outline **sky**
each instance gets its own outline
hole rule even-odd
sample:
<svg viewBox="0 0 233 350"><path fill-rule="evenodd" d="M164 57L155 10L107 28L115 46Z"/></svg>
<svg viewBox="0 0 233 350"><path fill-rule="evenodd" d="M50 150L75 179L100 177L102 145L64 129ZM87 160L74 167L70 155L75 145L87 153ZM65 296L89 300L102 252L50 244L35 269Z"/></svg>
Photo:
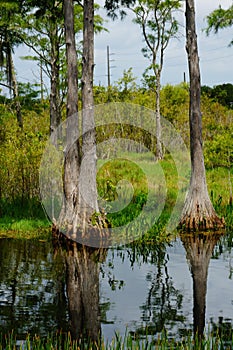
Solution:
<svg viewBox="0 0 233 350"><path fill-rule="evenodd" d="M144 45L140 27L132 22L133 14L128 14L123 21L119 20L113 21L106 17L106 13L104 9L100 9L99 14L106 19L105 26L109 32L103 32L95 36L95 62L94 81L95 85L107 85L107 45L110 49L110 60L111 84L115 84L123 75L123 71L132 67L133 75L137 78L136 82L140 85L142 75L146 67L150 64L149 60L143 57L141 50L145 45ZM204 85L212 86L224 83L233 83L233 73L232 69L233 51L233 47L228 46L233 37L233 32L232 27L224 30L220 30L218 34L212 33L207 37L203 30L207 26L206 21L206 16L220 5L224 8L228 8L232 4L232 0L196 0L196 20L198 44L201 74L201 84ZM185 21L184 12L178 14L178 18L181 25L179 39L171 39L168 47L165 52L165 57L161 80L163 85L170 84L174 85L181 83L184 79L184 72L188 82L188 74L187 57L185 49ZM20 56L31 54L25 47L16 48L15 59L15 63L19 81L25 82L39 82L39 69L33 62L20 60ZM102 0L97 0L100 5ZM49 82L47 81L47 86L49 89Z"/></svg>
<svg viewBox="0 0 233 350"><path fill-rule="evenodd" d="M149 60L144 58L141 49L145 46L139 25L132 23L133 14L131 14L122 21L118 20L114 22L110 20L105 25L109 32L99 34L95 40L95 84L107 85L107 78L106 47L109 45L112 60L111 65L111 83L117 80L123 75L123 71L132 67L134 76L138 77L139 82L146 67L150 64ZM211 86L227 82L233 83L233 73L232 69L233 51L233 47L228 47L233 36L233 32L232 28L222 30L217 34L212 33L207 37L203 30L207 25L206 20L206 16L220 5L224 8L228 8L232 4L232 0L196 0L196 20L199 51L200 65L202 77L202 85L206 85ZM184 12L179 14L179 21L181 25L179 39L171 39L168 47L165 53L165 61L162 76L162 84L178 84L184 80L184 71L187 79L188 75L187 58L185 47L185 21Z"/></svg>

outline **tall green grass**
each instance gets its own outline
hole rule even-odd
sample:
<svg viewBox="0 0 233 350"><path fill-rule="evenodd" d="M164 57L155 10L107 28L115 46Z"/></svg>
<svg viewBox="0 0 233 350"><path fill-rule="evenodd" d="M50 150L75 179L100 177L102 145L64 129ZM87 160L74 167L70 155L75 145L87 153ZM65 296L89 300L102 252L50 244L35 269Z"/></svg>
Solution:
<svg viewBox="0 0 233 350"><path fill-rule="evenodd" d="M161 234L164 238L164 229L169 219L177 198L178 190L177 181L178 177L176 168L174 163L170 156L166 154L164 160L156 163L151 153L131 153L129 159L129 154L122 154L120 159L115 159L108 161L99 160L99 170L97 176L97 184L99 196L104 199L109 206L106 211L110 208L118 196L117 187L122 180L128 181L133 187L125 187L125 198L132 196L128 204L121 210L109 213L108 218L112 226L124 226L136 218L141 212L145 204L148 203L148 193L155 190L159 192L158 175L161 173L166 183L166 200L163 211L155 224L148 233L151 238ZM41 204L38 198L32 199L17 198L13 201L0 199L0 233L4 234L7 231L19 233L35 231L39 229L44 229L48 228L50 224L46 217ZM233 207L229 204L230 192L229 174L228 169L222 167L207 170L207 180L210 196L218 215L225 218L226 224L229 231L233 229ZM154 205L153 200L151 200L151 205ZM189 183L187 177L185 182ZM231 172L230 180L233 176Z"/></svg>
<svg viewBox="0 0 233 350"><path fill-rule="evenodd" d="M123 226L135 219L140 213L148 198L148 192L152 189L158 187L158 171L162 170L163 176L166 182L166 201L162 213L154 226L150 229L148 233L150 237L161 234L163 231L169 219L177 199L178 191L178 176L176 167L170 156L166 154L164 159L157 164L152 157L150 152L141 154L135 153L126 154L126 160L123 153L121 159L111 160L104 163L100 163L100 171L98 172L97 181L99 193L108 203L111 208L111 201L117 200L117 184L123 179L130 181L134 190L132 199L128 205L123 209L117 212L107 214L112 226ZM228 169L224 168L207 169L207 180L209 193L213 204L219 216L225 218L226 223L228 230L232 230L233 226L233 207L229 204L230 194L230 187ZM190 174L187 174L186 178L182 180L188 189L189 179Z"/></svg>
<svg viewBox="0 0 233 350"><path fill-rule="evenodd" d="M0 200L0 237L15 238L49 238L49 230L50 224L44 212L41 204L38 199L15 199L14 201Z"/></svg>
<svg viewBox="0 0 233 350"><path fill-rule="evenodd" d="M6 335L0 335L0 350L78 350L146 350L194 350L222 350L220 349L231 350L233 347L233 341L232 336L230 339L222 338L218 334L206 336L202 338L189 336L185 337L179 341L167 337L165 333L163 333L156 338L151 337L150 339L146 337L142 339L135 338L128 334L121 336L116 333L114 338L110 342L104 340L96 342L87 339L85 340L72 340L71 335L67 334L57 333L53 335L49 335L45 338L42 338L36 335L32 336L28 334L25 340L17 340L13 332Z"/></svg>
<svg viewBox="0 0 233 350"><path fill-rule="evenodd" d="M36 197L34 198L17 198L11 199L9 198L0 200L0 217L10 217L16 219L23 219L21 218L28 219L39 219L44 220L45 218L45 214L42 207L40 200Z"/></svg>
<svg viewBox="0 0 233 350"><path fill-rule="evenodd" d="M230 189L232 185L229 183L233 181L233 168L229 176L229 169L222 167L217 167L219 168L208 169L206 173L207 175L207 180L208 188L211 200L217 213L220 217L224 217L226 223L226 227L229 232L233 230L233 206L230 202L231 191Z"/></svg>

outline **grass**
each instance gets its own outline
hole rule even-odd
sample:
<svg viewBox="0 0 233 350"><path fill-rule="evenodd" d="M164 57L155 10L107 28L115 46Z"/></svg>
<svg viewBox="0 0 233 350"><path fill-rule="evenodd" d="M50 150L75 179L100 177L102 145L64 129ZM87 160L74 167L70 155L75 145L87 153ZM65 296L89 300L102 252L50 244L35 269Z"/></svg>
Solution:
<svg viewBox="0 0 233 350"><path fill-rule="evenodd" d="M50 224L46 217L41 205L39 201L35 200L20 200L18 199L13 202L7 202L2 200L0 203L0 213L2 214L0 217L0 238L10 238L29 239L33 238L40 239L47 239L50 235Z"/></svg>
<svg viewBox="0 0 233 350"><path fill-rule="evenodd" d="M166 155L163 161L156 163L152 154L150 152L141 154L137 153L121 154L121 159L117 158L112 160L100 160L98 163L97 181L99 196L105 200L104 204L106 212L108 212L108 218L112 225L116 227L126 225L136 218L142 211L146 203L148 212L164 199L164 205L161 214L157 220L155 225L152 226L145 238L149 240L157 239L159 235L164 240L166 235L164 229L169 219L176 201L178 193L177 176L177 171L174 163L169 155ZM50 224L46 218L39 200L33 199L28 200L19 198L11 202L0 200L0 237L36 238L41 236L49 238L49 230ZM233 228L233 207L229 205L230 191L229 174L227 169L223 168L207 169L207 180L210 196L218 215L225 218L228 231ZM182 179L184 186L184 190L188 185L188 174L186 174L186 178Z"/></svg>
<svg viewBox="0 0 233 350"><path fill-rule="evenodd" d="M220 168L216 168L210 169L206 172L208 188L211 200L217 213L220 217L224 217L226 222L227 231L232 231L233 227L233 207L230 203L230 189L231 185L229 181L233 182L233 168L229 179L229 174L228 169L222 167Z"/></svg>
<svg viewBox="0 0 233 350"><path fill-rule="evenodd" d="M39 228L35 229L26 230L24 229L9 229L1 228L0 226L0 239L3 238L25 239L32 239L45 240L49 240L51 236L51 227L44 227L44 228L40 226ZM27 221L27 226L31 225L32 228L33 226L33 222Z"/></svg>
<svg viewBox="0 0 233 350"><path fill-rule="evenodd" d="M229 203L230 195L230 189L229 176L228 169L223 167L217 167L219 168L208 169L206 173L208 186L210 195L212 200L214 204L223 204L225 205ZM231 182L233 182L233 170L232 168L231 177Z"/></svg>
<svg viewBox="0 0 233 350"><path fill-rule="evenodd" d="M0 230L2 229L14 231L29 231L41 228L47 228L48 226L48 222L45 218L44 220L40 219L36 219L14 218L6 216L0 218Z"/></svg>
<svg viewBox="0 0 233 350"><path fill-rule="evenodd" d="M138 216L146 202L148 201L151 207L158 205L158 202L166 198L164 205L164 210L168 213L175 203L177 195L177 173L173 161L168 157L161 162L155 162L150 153L146 154L137 154L131 153L129 159L124 158L124 153L121 159L115 159L108 161L102 165L97 175L97 180L99 195L105 199L109 203L110 213L108 217L113 226L121 226L126 224ZM124 209L118 212L111 213L111 207L114 201L121 200L126 203L128 202L127 198L119 198L123 195L118 192L118 185L123 179L129 182L133 188L133 196L125 185L123 188L123 194L126 197L131 195L131 200L128 205L125 206ZM125 157L129 158L128 153ZM163 215L163 221L164 219L166 215Z"/></svg>
<svg viewBox="0 0 233 350"><path fill-rule="evenodd" d="M230 350L233 346L233 339L223 339L217 334L207 336L201 339L197 337L186 336L182 340L178 341L169 338L163 333L156 339L149 339L146 337L142 339L135 338L128 334L123 337L116 333L114 338L109 342L100 341L98 342L93 342L90 340L72 340L70 334L57 333L53 335L49 335L45 338L40 338L38 335L32 336L28 334L25 340L17 341L13 332L4 336L0 334L0 350L24 350L28 349L33 350L91 350L137 350L150 350L154 349L159 350L217 350L221 349Z"/></svg>
<svg viewBox="0 0 233 350"><path fill-rule="evenodd" d="M175 164L169 155L165 156L164 160L157 163L152 159L152 155L149 152L144 154L132 153L126 155L122 154L120 159L116 159L99 162L100 169L97 175L97 182L100 196L105 198L107 205L108 218L113 226L122 226L130 222L140 214L145 204L148 202L150 207L156 206L156 200L166 198L162 212L155 224L149 231L151 237L161 233L169 219L177 199L181 202L181 208L185 196L178 198L178 176ZM207 180L210 197L218 215L225 218L228 231L233 228L233 207L229 204L230 192L230 187L228 169L224 168L207 169ZM125 196L131 197L131 201L121 198L122 194L117 186L122 183L122 178L130 182L133 188L133 194L125 186L123 192ZM181 174L180 180L183 184L183 192L188 188L189 180L188 172L185 174ZM111 209L119 199L127 205L121 210L111 212Z"/></svg>

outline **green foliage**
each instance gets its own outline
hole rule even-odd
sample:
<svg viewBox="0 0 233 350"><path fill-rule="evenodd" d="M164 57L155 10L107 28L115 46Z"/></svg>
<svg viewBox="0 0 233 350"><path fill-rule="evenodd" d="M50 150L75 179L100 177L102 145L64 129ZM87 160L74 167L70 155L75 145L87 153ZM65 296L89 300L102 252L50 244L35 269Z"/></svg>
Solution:
<svg viewBox="0 0 233 350"><path fill-rule="evenodd" d="M25 122L24 131L20 130L13 115L8 110L8 106L2 107L3 114L1 114L0 123L0 135L1 139L0 148L0 200L3 199L10 202L21 200L28 200L34 198L39 198L39 187L38 183L39 179L39 175L38 171L42 153L44 149L47 137L48 123L48 116L42 113L38 114L33 111L27 111L24 116Z"/></svg>
<svg viewBox="0 0 233 350"><path fill-rule="evenodd" d="M120 188L116 186L123 180L129 182L133 188L133 194L132 198L130 202L124 209L119 212L109 214L109 220L113 226L122 226L126 224L131 221L140 214L142 208L146 201L148 192L147 185L147 181L145 175L141 169L136 164L131 162L126 159L118 159L105 163L100 169L97 178L97 183L100 197L104 199L109 202L109 210L111 207L111 203L118 199ZM131 191L129 187L128 192L129 194L125 193L127 190L127 186L124 186L124 192L125 199L121 199L127 201L127 197L131 197Z"/></svg>
<svg viewBox="0 0 233 350"><path fill-rule="evenodd" d="M132 8L135 15L134 22L140 25L146 45L142 50L144 56L148 58L151 62L150 67L154 73L157 78L160 73L162 69L163 64L164 52L168 45L170 39L176 35L178 30L178 24L177 20L173 16L174 11L179 9L181 5L180 0L161 0L157 1L149 0L141 0Z"/></svg>
<svg viewBox="0 0 233 350"><path fill-rule="evenodd" d="M233 154L232 155L233 147L232 139L233 133L233 128L232 124L233 118L233 112L220 104L218 102L214 102L205 95L202 98L203 126L204 151L205 159L205 163L207 168L219 167L224 167L231 168L232 164Z"/></svg>
<svg viewBox="0 0 233 350"><path fill-rule="evenodd" d="M161 114L167 119L172 122L175 122L180 125L186 121L187 126L187 120L189 101L189 88L186 83L182 83L175 86L168 84L162 88L161 93Z"/></svg>
<svg viewBox="0 0 233 350"><path fill-rule="evenodd" d="M12 66L11 57L14 47L22 43L22 39L21 39L17 30L16 25L17 17L21 11L19 1L11 1L7 1L1 2L0 7L0 67L4 69L6 79L11 87L12 81L12 71L13 67Z"/></svg>
<svg viewBox="0 0 233 350"><path fill-rule="evenodd" d="M128 70L124 70L123 73L123 77L121 78L117 81L117 85L119 90L119 95L121 102L122 100L126 101L134 99L133 98L134 93L136 90L136 84L135 82L137 78L133 76L132 68L131 66Z"/></svg>
<svg viewBox="0 0 233 350"><path fill-rule="evenodd" d="M0 218L0 239L3 238L24 239L42 239L48 241L51 237L51 227L48 223L48 221L36 219L32 220L33 219L28 219L14 220L10 217Z"/></svg>
<svg viewBox="0 0 233 350"><path fill-rule="evenodd" d="M176 34L178 29L178 25L177 21L173 18L172 14L175 10L179 9L181 5L179 0L161 0L156 2L148 0L141 0L133 9L136 16L135 22L146 29L148 31L147 38L147 47L144 51L145 55L149 54L151 56L152 52L150 52L152 48L156 48L156 45L161 45L167 47L167 42L170 38Z"/></svg>
<svg viewBox="0 0 233 350"><path fill-rule="evenodd" d="M45 215L39 199L40 198L36 197L30 199L22 198L18 198L13 201L7 200L2 198L0 202L0 217L4 217L9 218L10 216L13 220L24 219L36 219L43 220L45 219Z"/></svg>
<svg viewBox="0 0 233 350"><path fill-rule="evenodd" d="M208 168L219 167L225 167L230 169L233 163L233 128L232 125L229 129L223 128L219 130L218 131L212 138L212 139L207 141L205 144L205 155L206 165Z"/></svg>
<svg viewBox="0 0 233 350"><path fill-rule="evenodd" d="M67 87L67 72L65 50L65 42L63 10L63 2L54 0L42 1L31 0L29 1L4 1L0 6L0 66L4 66L6 70L7 81L11 82L11 70L9 54L17 44L23 43L33 50L34 55L24 57L24 59L30 59L38 62L43 71L51 80L51 75L56 78L56 85L59 98L60 108L66 93ZM81 74L81 66L80 62L82 53L82 41L80 41L80 34L83 28L83 6L79 3L74 1L75 24L74 22L77 46L77 52L79 55L79 78ZM96 34L104 30L104 19L97 13L95 13L94 20L94 29ZM95 4L95 12L99 10L99 5Z"/></svg>
<svg viewBox="0 0 233 350"><path fill-rule="evenodd" d="M204 93L210 98L214 100L212 101L218 102L224 106L226 106L229 108L233 108L233 85L229 83L225 84L217 85L212 88L207 86L203 86L201 89L202 93Z"/></svg>
<svg viewBox="0 0 233 350"><path fill-rule="evenodd" d="M45 220L39 201L39 168L42 154L47 140L49 128L49 108L30 96L31 87L23 86L25 103L22 110L24 121L24 131L20 130L12 110L12 101L2 97L0 107L0 216L7 218L3 220L7 227L11 226L10 216L18 221L30 218ZM233 226L229 207L230 187L232 183L233 135L233 111L213 100L204 93L202 100L204 149L209 192L213 194L213 200L218 212L226 218L228 226ZM110 207L119 194L117 184L124 178L135 186L132 200L121 212L109 214L114 225L123 224L138 216L144 204L147 200L147 187L143 173L139 172L137 168L128 165L124 158L123 162L109 163L104 164L98 174L99 195L106 199ZM153 146L154 141L149 132L128 125L110 124L97 128L97 144L101 143L114 135L115 138L134 140L138 145L129 149L133 162L143 165L147 172L152 180L157 167L149 154L141 153L141 144L154 152ZM189 128L188 119L189 97L187 84L181 84L176 86L166 85L161 89L161 114L172 123L181 134L188 147L189 145ZM110 91L104 87L98 86L94 88L96 103L106 103L109 98L109 94L114 101L127 101L132 99L134 103L154 109L153 91L128 84L125 95L117 86L112 86ZM167 199L163 213L159 220L149 233L148 239L162 232L177 196L177 189L175 185L176 174L174 166L168 154L165 154L165 159L160 163L165 175L168 189ZM106 158L116 151L116 144L114 143L106 149ZM128 186L126 193L129 197L132 191ZM219 194L222 199L221 203L217 202ZM51 149L51 156L55 158L55 154Z"/></svg>
<svg viewBox="0 0 233 350"><path fill-rule="evenodd" d="M207 16L207 22L208 26L206 30L207 36L212 30L216 33L221 29L229 27L231 27L233 23L233 5L232 5L227 9L226 10L221 7L221 4L218 9L215 10ZM233 43L233 39L230 44L231 46Z"/></svg>
<svg viewBox="0 0 233 350"><path fill-rule="evenodd" d="M207 180L210 197L216 211L220 217L224 217L225 221L226 221L226 225L228 232L231 232L233 227L233 209L232 200L233 168L215 167L207 171Z"/></svg>
<svg viewBox="0 0 233 350"><path fill-rule="evenodd" d="M155 92L156 90L156 78L155 76L148 73L149 71L148 67L144 72L143 74L142 83L143 87L145 90L149 89L151 91Z"/></svg>
<svg viewBox="0 0 233 350"><path fill-rule="evenodd" d="M111 161L107 161L101 166L97 176L97 184L100 197L106 200L109 204L107 208L109 212L108 218L112 226L116 227L123 226L134 220L141 212L146 203L147 209L154 208L157 204L156 200L149 195L152 190L154 195L161 199L160 187L156 188L156 178L161 165L166 181L166 201L161 216L143 238L146 241L158 241L162 236L165 237L165 228L166 224L170 218L171 212L176 202L178 190L177 187L177 174L175 166L168 154L158 166L150 154L130 153L130 160L118 158ZM117 200L125 204L123 208L111 212L112 208ZM121 185L121 180L128 181L131 185L131 191L125 184ZM119 191L123 185L123 194Z"/></svg>

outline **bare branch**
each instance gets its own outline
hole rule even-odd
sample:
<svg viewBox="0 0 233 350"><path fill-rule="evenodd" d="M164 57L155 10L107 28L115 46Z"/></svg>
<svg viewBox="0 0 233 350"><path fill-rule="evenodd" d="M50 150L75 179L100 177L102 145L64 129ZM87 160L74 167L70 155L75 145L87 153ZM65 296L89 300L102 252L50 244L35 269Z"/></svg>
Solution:
<svg viewBox="0 0 233 350"><path fill-rule="evenodd" d="M13 91L13 87L7 84L1 83L0 81L0 85L5 87Z"/></svg>

